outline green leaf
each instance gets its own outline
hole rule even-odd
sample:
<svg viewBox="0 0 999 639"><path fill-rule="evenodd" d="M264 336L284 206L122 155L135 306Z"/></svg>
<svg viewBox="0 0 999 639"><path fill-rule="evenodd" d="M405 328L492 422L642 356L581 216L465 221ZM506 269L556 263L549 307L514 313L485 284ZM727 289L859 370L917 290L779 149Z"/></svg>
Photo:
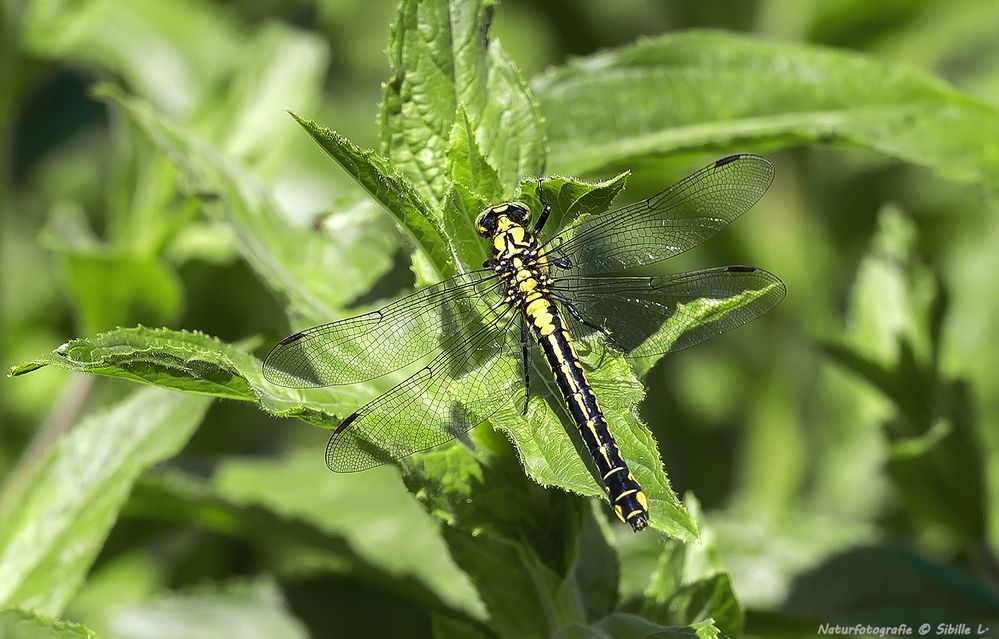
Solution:
<svg viewBox="0 0 999 639"><path fill-rule="evenodd" d="M965 380L947 381L940 393L945 399L944 415L925 426L923 432L913 437L890 436L893 440L887 467L891 478L900 489L912 513L942 525L956 536L962 543L977 547L986 529L986 494L985 459L972 416L972 400L969 386ZM896 433L902 431L897 421L887 426Z"/></svg>
<svg viewBox="0 0 999 639"><path fill-rule="evenodd" d="M388 52L393 75L384 87L380 118L384 154L411 180L425 199L436 207L444 202L448 187L447 154L453 128L463 112L467 115L476 142L497 172L501 184L511 187L523 176L540 174L544 159L544 135L536 104L517 70L496 42L488 42L487 35L495 6L494 0L435 0L431 2L405 0L400 6L397 22L393 26Z"/></svg>
<svg viewBox="0 0 999 639"><path fill-rule="evenodd" d="M40 242L55 253L77 318L77 331L89 335L138 322L167 323L174 319L180 308L182 297L181 284L174 271L155 257L142 252L142 241L137 237L117 239L112 243L105 243L98 239L90 227L82 208L71 205L61 205L53 208L40 235ZM145 228L148 237L151 229Z"/></svg>
<svg viewBox="0 0 999 639"><path fill-rule="evenodd" d="M163 594L150 600L113 607L107 614L108 635L121 639L193 639L238 636L246 639L279 637L293 639L305 639L310 635L303 624L294 617L277 585L268 578L258 578L251 580L234 580L219 584L207 584L171 593Z"/></svg>
<svg viewBox="0 0 999 639"><path fill-rule="evenodd" d="M514 542L491 535L474 536L447 526L443 532L453 557L477 585L481 597L489 613L489 627L500 637L512 639L520 638L527 639L548 637L557 612L553 600L553 593L559 578L534 557L530 549Z"/></svg>
<svg viewBox="0 0 999 639"><path fill-rule="evenodd" d="M103 85L94 92L120 107L173 162L189 181L192 190L213 195L220 205L213 208L235 236L238 249L246 261L272 289L288 298L291 310L306 323L315 324L338 317L338 309L368 290L377 277L391 266L392 240L383 230L363 222L352 233L340 232L337 237L316 232L311 226L294 226L282 215L266 190L240 166L221 154L198 136L167 120L141 100L126 96L113 87ZM337 273L339 277L329 277L329 273Z"/></svg>
<svg viewBox="0 0 999 639"><path fill-rule="evenodd" d="M137 477L150 466L177 453L199 425L210 402L208 398L177 394L159 389L140 389L111 408L86 417L52 448L30 479L30 483L5 515L0 537L0 605L29 607L48 614L59 614L80 584L102 545Z"/></svg>
<svg viewBox="0 0 999 639"><path fill-rule="evenodd" d="M524 177L541 175L545 170L548 152L547 135L537 99L531 92L516 66L501 48L498 42L493 41L488 46L488 74L486 78L486 91L479 101L481 113L477 118L474 110L469 110L472 120L479 123L479 141L487 156L498 169L502 185L514 185Z"/></svg>
<svg viewBox="0 0 999 639"><path fill-rule="evenodd" d="M664 610L651 618L656 619L661 616L680 624L700 622L711 622L726 636L738 637L742 635L743 623L743 614L735 598L729 576L725 574L716 574L684 586L670 598Z"/></svg>
<svg viewBox="0 0 999 639"><path fill-rule="evenodd" d="M162 109L173 114L188 113L205 94L209 94L234 59L243 55L241 35L223 7L192 0L176 0L167 13L155 2L114 3L101 0L56 0L51 2L28 2L19 8L18 34L24 47L37 55L99 67L103 73L122 77L127 85ZM138 50L150 52L154 43L155 51L148 55L137 55Z"/></svg>
<svg viewBox="0 0 999 639"><path fill-rule="evenodd" d="M569 549L569 570L561 587L561 599L571 601L580 618L591 620L600 619L613 612L618 600L617 586L619 579L619 560L605 535L604 527L596 520L594 509L582 509L581 524L576 532L574 542Z"/></svg>
<svg viewBox="0 0 999 639"><path fill-rule="evenodd" d="M415 457L413 471L404 477L430 513L448 523L443 532L453 557L476 585L489 614L490 625L502 637L546 637L563 624L584 620L589 610L601 614L613 605L615 594L615 561L584 502L559 492L540 489L526 478L508 441L499 432L478 428L471 436L477 450L474 456L466 447L454 446L436 449Z"/></svg>
<svg viewBox="0 0 999 639"><path fill-rule="evenodd" d="M482 618L485 614L467 577L453 563L432 520L422 511L407 492L395 467L384 466L365 473L332 475L322 463L318 451L308 448L274 461L226 460L219 466L213 481L216 493L231 503L264 507L286 518L308 522L328 534L344 538L363 561L380 567L390 576L399 580L416 579L424 583L449 607L467 612L471 617Z"/></svg>
<svg viewBox="0 0 999 639"><path fill-rule="evenodd" d="M709 620L726 636L741 636L744 623L743 613L732 587L729 576L724 571L716 546L714 532L702 516L699 501L689 492L685 498L685 506L701 532L698 539L683 545L669 544L663 548L644 593L644 599L640 611L646 619L664 624L681 626Z"/></svg>
<svg viewBox="0 0 999 639"><path fill-rule="evenodd" d="M67 606L65 615L87 625L102 634L106 631L105 619L110 610L121 605L148 599L167 588L173 563L165 561L156 547L146 545L106 553L88 574L85 581ZM137 495L143 492L142 485L154 471L143 476L137 483L121 514L121 520L133 521L132 505ZM197 525L190 521L186 523Z"/></svg>
<svg viewBox="0 0 999 639"><path fill-rule="evenodd" d="M399 564L392 565L392 553L384 553L377 563L370 563L329 522L313 522L292 511L294 507L281 511L271 508L269 502L223 496L206 480L173 471L147 475L138 483L125 511L129 517L176 526L196 526L258 548L266 556L266 568L293 581L308 578L350 578L365 586L407 601L419 607L437 611L473 624L480 623L462 608L450 607L454 599L431 590L422 580L398 570ZM313 460L316 467L323 468L320 455ZM455 583L449 593L453 594L461 586ZM327 482L336 480L327 475Z"/></svg>
<svg viewBox="0 0 999 639"><path fill-rule="evenodd" d="M220 99L212 100L211 106L198 113L192 127L226 154L256 168L273 167L286 162L289 143L301 132L283 113L290 108L302 111L312 109L318 103L328 64L328 46L322 39L308 32L291 29L280 23L267 23L244 44L241 55L233 61L236 66L231 79Z"/></svg>
<svg viewBox="0 0 999 639"><path fill-rule="evenodd" d="M883 422L891 448L887 469L912 511L944 527L964 543L976 545L985 528L985 464L976 427L972 401L967 380L942 378L937 366L939 326L944 314L938 280L918 257L916 228L897 207L886 207L879 215L877 232L861 264L852 292L846 344L826 344L826 353L881 392L893 403L897 414Z"/></svg>
<svg viewBox="0 0 999 639"><path fill-rule="evenodd" d="M96 634L84 626L70 622L52 619L33 611L14 609L0 610L0 637L7 639L99 639Z"/></svg>
<svg viewBox="0 0 999 639"><path fill-rule="evenodd" d="M431 206L414 185L389 162L373 151L360 148L336 132L293 113L292 115L317 143L377 201L383 205L422 250L440 275L445 276L455 274L459 266L455 264L447 240L436 222Z"/></svg>
<svg viewBox="0 0 999 639"><path fill-rule="evenodd" d="M503 196L503 186L496 171L483 156L475 137L475 131L464 109L460 108L452 127L447 150L447 161L448 175L451 181L459 183L491 203L498 201Z"/></svg>
<svg viewBox="0 0 999 639"><path fill-rule="evenodd" d="M542 186L544 198L551 207L551 214L546 226L549 235L552 235L583 216L603 213L609 209L613 201L625 187L629 173L625 172L612 178L597 182L589 182L577 178L555 175L545 177ZM538 215L542 208L541 203L537 195L537 181L532 179L521 181L519 199L528 205L534 214Z"/></svg>
<svg viewBox="0 0 999 639"><path fill-rule="evenodd" d="M916 68L881 62L859 54L794 44L769 42L721 32L690 31L654 38L575 61L538 79L534 84L548 128L551 145L550 161L558 170L574 173L595 171L611 165L633 164L641 159L684 152L729 150L733 147L786 145L826 142L865 147L902 160L933 169L952 179L998 185L999 108L977 101Z"/></svg>
<svg viewBox="0 0 999 639"><path fill-rule="evenodd" d="M480 268L489 256L487 242L478 233L475 228L475 220L479 213L491 204L491 203L459 182L455 182L450 187L444 209L442 227L459 262L471 268Z"/></svg>
<svg viewBox="0 0 999 639"><path fill-rule="evenodd" d="M67 251L61 255L62 268L79 316L77 327L82 334L90 335L124 325L139 323L166 323L172 321L180 309L182 291L180 283L175 273L159 261L108 252L79 253Z"/></svg>
<svg viewBox="0 0 999 639"><path fill-rule="evenodd" d="M887 205L878 212L876 232L860 265L851 291L846 334L849 345L859 353L883 365L891 367L898 363L901 355L901 340L907 342L924 365L929 364L933 350L929 321L931 306L936 293L936 282L932 272L919 260L917 229L911 219L897 206Z"/></svg>
<svg viewBox="0 0 999 639"><path fill-rule="evenodd" d="M274 386L263 379L261 362L245 351L201 333L139 327L113 331L88 339L72 340L49 354L12 367L10 375L21 375L51 365L70 370L126 379L171 389L229 399L258 402L263 408L276 415L297 417L312 424L330 427L335 423L334 415L350 412L362 401L371 396L372 390L363 384L344 387L334 396L327 392L298 390Z"/></svg>
<svg viewBox="0 0 999 639"><path fill-rule="evenodd" d="M803 509L779 511L778 515L762 518L759 509L737 507L711 513L709 531L718 538L718 551L739 595L739 603L749 609L775 609L780 607L795 579L835 553L862 544L869 543L879 535L872 524L828 514L807 513ZM695 580L704 575L694 575Z"/></svg>
<svg viewBox="0 0 999 639"><path fill-rule="evenodd" d="M697 536L697 527L671 489L653 437L646 426L637 416L637 407L644 396L644 388L623 358L603 348L599 353L590 339L578 348L587 370L587 377L595 388L611 432L623 457L642 486L650 504L650 525L674 538L689 540ZM530 479L544 487L557 487L586 497L597 497L608 508L605 490L595 477L577 434L570 434L555 407L563 399L538 394L545 388L538 386L531 398L526 416L520 406L504 405L490 418L490 423L507 435L517 449L519 460ZM476 499L474 520L487 513L498 521L509 519L509 500L525 500L525 489L513 477L521 472L504 465L503 481L499 483L491 472L485 480L478 463L463 456L460 448L453 447L419 457L420 475L434 488L419 487L443 498L443 504L430 506L446 512L449 519L462 518L471 492L477 484L504 485L504 491L492 490L489 495L498 501L494 510ZM499 451L488 429L481 427L472 432L480 443L478 455L489 457ZM462 526L468 530L485 523L473 524L466 521ZM491 459L489 468L494 471L499 462ZM599 369L592 365L600 360Z"/></svg>
<svg viewBox="0 0 999 639"><path fill-rule="evenodd" d="M644 376L663 356L678 338L687 330L721 321L727 314L765 296L774 289L783 286L775 283L765 288L745 291L728 298L701 298L686 304L678 304L678 309L658 331L646 339L642 344L632 351L631 355L640 359L634 360L632 365L637 375ZM646 357L645 353L654 353Z"/></svg>

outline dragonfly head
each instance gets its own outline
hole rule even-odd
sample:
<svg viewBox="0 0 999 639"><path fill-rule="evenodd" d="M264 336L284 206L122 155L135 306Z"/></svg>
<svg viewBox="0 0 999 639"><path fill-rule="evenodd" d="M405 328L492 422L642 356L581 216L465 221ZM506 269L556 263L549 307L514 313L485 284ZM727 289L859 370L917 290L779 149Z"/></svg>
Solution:
<svg viewBox="0 0 999 639"><path fill-rule="evenodd" d="M485 237L491 237L497 232L515 225L525 226L530 220L530 212L525 204L518 202L508 202L489 207L480 213L476 220L476 227L479 234Z"/></svg>

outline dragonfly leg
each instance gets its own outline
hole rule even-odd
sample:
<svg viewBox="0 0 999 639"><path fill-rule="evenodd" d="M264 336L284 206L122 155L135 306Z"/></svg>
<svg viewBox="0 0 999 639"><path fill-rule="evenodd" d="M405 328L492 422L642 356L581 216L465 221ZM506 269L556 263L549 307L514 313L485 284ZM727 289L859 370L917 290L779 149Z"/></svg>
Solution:
<svg viewBox="0 0 999 639"><path fill-rule="evenodd" d="M572 262L568 258L560 256L561 257L549 257L549 263L560 268L568 270L572 268Z"/></svg>
<svg viewBox="0 0 999 639"><path fill-rule="evenodd" d="M543 179L539 177L536 193L539 200L542 205L542 209L533 230L536 233L540 232L547 221L551 212L551 205L545 200L542 187Z"/></svg>
<svg viewBox="0 0 999 639"><path fill-rule="evenodd" d="M605 336L605 338L619 350L623 351L627 351L613 336L610 330L605 327L590 320L584 316L572 302L560 296L559 300L574 319L582 324L599 332Z"/></svg>
<svg viewBox="0 0 999 639"><path fill-rule="evenodd" d="M523 414L526 415L528 411L530 392L530 378L529 355L529 335L526 323L522 316L520 322L519 340L522 355L523 369L523 375L525 390L525 400Z"/></svg>

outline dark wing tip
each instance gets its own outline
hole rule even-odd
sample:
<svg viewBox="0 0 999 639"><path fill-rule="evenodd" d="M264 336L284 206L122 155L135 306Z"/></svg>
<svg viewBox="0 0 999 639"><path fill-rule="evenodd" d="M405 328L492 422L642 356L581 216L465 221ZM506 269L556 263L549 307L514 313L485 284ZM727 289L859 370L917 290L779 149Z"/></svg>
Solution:
<svg viewBox="0 0 999 639"><path fill-rule="evenodd" d="M299 341L307 335L309 331L302 331L290 335L275 344L264 358L261 366L264 379L270 383L279 386L291 388L310 388L327 386L319 379L304 378L299 374L287 369L289 363L288 358L290 354L286 347Z"/></svg>
<svg viewBox="0 0 999 639"><path fill-rule="evenodd" d="M720 167L731 163L740 159L747 156L744 154L733 154L735 155L730 155L717 160L714 164L715 167Z"/></svg>
<svg viewBox="0 0 999 639"><path fill-rule="evenodd" d="M301 331L287 336L278 342L275 348L283 346L289 344L293 343L303 338L307 332Z"/></svg>
<svg viewBox="0 0 999 639"><path fill-rule="evenodd" d="M332 434L334 437L340 433L344 430L353 422L359 417L359 411L355 411L342 421L336 428Z"/></svg>
<svg viewBox="0 0 999 639"><path fill-rule="evenodd" d="M767 157L752 153L739 153L726 156L719 159L714 162L713 166L717 168L733 163L740 160L753 160L772 165L772 163Z"/></svg>
<svg viewBox="0 0 999 639"><path fill-rule="evenodd" d="M764 156L750 153L743 153L726 156L716 161L709 166L709 170L716 170L742 160L740 168L755 174L747 185L749 187L757 188L759 192L757 199L763 195L773 182L776 170L772 162Z"/></svg>
<svg viewBox="0 0 999 639"><path fill-rule="evenodd" d="M785 284L779 277L764 269L747 265L736 264L724 267L724 272L735 273L749 273L756 274L769 283L770 286L775 286L779 289L774 304L779 303L785 297L787 290Z"/></svg>

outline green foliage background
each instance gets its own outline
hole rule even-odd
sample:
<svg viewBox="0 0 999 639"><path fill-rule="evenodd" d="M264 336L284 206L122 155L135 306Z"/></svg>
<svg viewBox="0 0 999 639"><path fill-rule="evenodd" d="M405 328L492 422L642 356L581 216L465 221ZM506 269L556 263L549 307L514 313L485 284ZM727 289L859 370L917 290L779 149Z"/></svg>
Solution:
<svg viewBox="0 0 999 639"><path fill-rule="evenodd" d="M403 1L28 0L4 3L0 90L3 144L0 360L15 376L0 383L0 637L325 637L329 636L482 637L814 637L819 624L999 624L999 360L993 343L999 321L997 192L999 183L999 6L993 2L649 2ZM526 417L506 415L473 432L471 448L454 445L357 475L331 475L321 461L328 429L392 380L319 391L289 391L263 382L258 356L292 329L347 316L482 261L482 245L467 223L484 204L515 195L532 201L533 177L543 173L558 222L646 196L717 156L741 151L765 152L778 166L777 182L753 212L702 248L669 263L675 270L736 262L760 265L783 277L790 293L781 307L752 325L639 371L606 357L592 375L625 455L651 496L654 529L638 535L609 519L599 489L550 405L536 396Z"/></svg>

